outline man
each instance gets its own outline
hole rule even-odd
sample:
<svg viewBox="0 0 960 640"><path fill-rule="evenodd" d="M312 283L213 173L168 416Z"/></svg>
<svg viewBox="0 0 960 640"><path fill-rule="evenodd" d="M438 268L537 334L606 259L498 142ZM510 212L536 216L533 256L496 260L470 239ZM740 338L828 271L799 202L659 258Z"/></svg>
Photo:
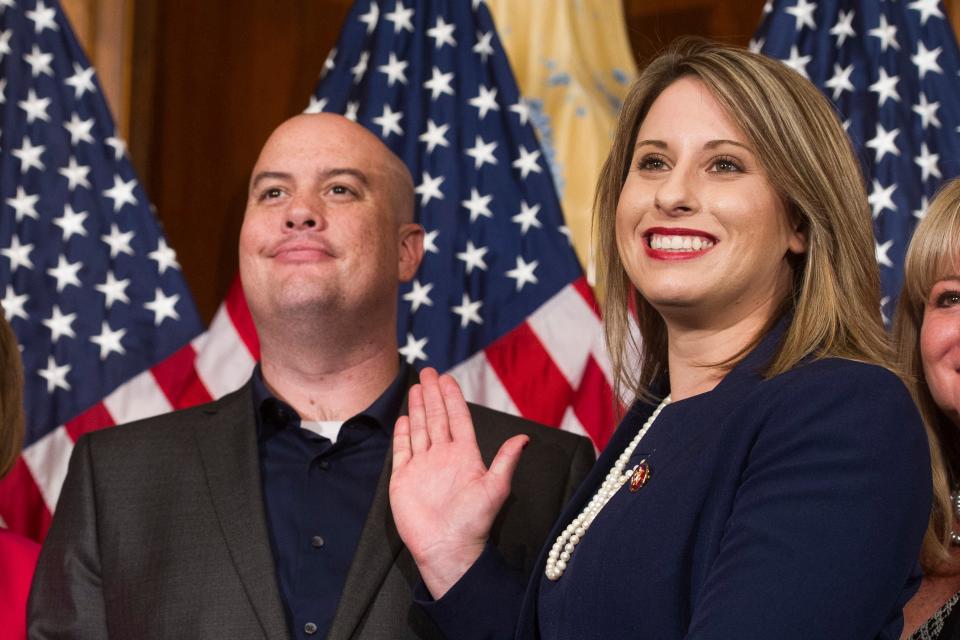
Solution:
<svg viewBox="0 0 960 640"><path fill-rule="evenodd" d="M412 589L420 578L398 536L389 511L388 488L392 426L405 409L406 389L416 381L416 373L399 363L396 340L397 286L413 278L423 254L423 229L413 222L414 187L407 168L370 132L338 115L299 115L279 127L268 140L254 168L239 246L241 277L261 341L261 363L245 388L207 405L92 434L79 440L41 558L30 601L30 638L440 638L439 633L412 603ZM473 406L479 444L488 465L501 443L519 432L530 437L506 509L490 534L504 562L528 573L560 507L591 466L594 451L587 440Z"/></svg>

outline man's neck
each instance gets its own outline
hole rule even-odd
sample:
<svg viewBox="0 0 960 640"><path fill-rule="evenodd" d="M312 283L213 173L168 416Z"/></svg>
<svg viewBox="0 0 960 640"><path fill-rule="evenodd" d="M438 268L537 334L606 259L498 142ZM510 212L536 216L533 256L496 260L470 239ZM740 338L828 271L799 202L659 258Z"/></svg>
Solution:
<svg viewBox="0 0 960 640"><path fill-rule="evenodd" d="M293 407L304 420L319 421L343 421L364 410L376 400L398 375L399 363L395 340L390 340L391 344L381 345L369 342L351 350L338 349L336 353L325 353L305 346L273 343L269 341L261 342L261 369L264 381L272 393Z"/></svg>

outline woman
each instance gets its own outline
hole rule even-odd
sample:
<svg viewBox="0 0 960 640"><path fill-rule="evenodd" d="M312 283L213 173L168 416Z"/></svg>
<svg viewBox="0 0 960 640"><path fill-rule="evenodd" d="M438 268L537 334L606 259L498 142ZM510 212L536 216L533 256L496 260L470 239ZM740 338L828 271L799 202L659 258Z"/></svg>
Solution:
<svg viewBox="0 0 960 640"><path fill-rule="evenodd" d="M40 547L34 542L0 527L0 627L9 638L26 638L26 602ZM23 377L18 344L10 326L0 313L0 391L0 478L7 474L13 466L20 451L24 431L22 401L22 387Z"/></svg>
<svg viewBox="0 0 960 640"><path fill-rule="evenodd" d="M524 596L484 541L491 522L504 498L524 441L507 441L487 472L471 442L472 428L453 380L424 374L395 430L391 502L398 529L418 565L428 594L420 594L430 615L450 638L720 638L896 639L901 631L903 606L919 584L916 560L931 505L926 434L908 392L892 370L879 310L879 286L869 208L857 162L831 106L807 81L778 62L734 48L688 38L649 65L629 92L598 187L596 216L607 331L618 386L637 398L592 472L562 515ZM643 349L638 366L626 310L635 302Z"/></svg>
<svg viewBox="0 0 960 640"><path fill-rule="evenodd" d="M916 228L905 261L905 281L895 314L894 337L901 366L910 376L908 383L927 426L933 474L934 505L920 557L924 578L919 591L906 605L903 637L918 640L960 638L960 522L960 397L955 358L960 349L960 180L955 180L943 188L930 205L926 215Z"/></svg>

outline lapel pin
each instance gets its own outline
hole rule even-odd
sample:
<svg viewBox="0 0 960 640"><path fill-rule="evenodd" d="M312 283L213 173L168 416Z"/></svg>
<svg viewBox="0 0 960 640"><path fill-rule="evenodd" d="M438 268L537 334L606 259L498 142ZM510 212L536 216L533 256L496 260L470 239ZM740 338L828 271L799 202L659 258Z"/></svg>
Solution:
<svg viewBox="0 0 960 640"><path fill-rule="evenodd" d="M630 491L634 493L638 491L647 484L652 474L650 466L644 459L636 466L630 479Z"/></svg>

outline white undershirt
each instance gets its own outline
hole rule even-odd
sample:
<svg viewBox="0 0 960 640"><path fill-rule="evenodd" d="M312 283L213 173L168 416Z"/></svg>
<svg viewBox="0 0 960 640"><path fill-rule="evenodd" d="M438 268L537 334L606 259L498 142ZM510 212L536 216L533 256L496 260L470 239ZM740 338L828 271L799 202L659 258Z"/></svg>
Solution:
<svg viewBox="0 0 960 640"><path fill-rule="evenodd" d="M301 420L301 428L308 430L328 439L335 444L344 421L311 421Z"/></svg>

